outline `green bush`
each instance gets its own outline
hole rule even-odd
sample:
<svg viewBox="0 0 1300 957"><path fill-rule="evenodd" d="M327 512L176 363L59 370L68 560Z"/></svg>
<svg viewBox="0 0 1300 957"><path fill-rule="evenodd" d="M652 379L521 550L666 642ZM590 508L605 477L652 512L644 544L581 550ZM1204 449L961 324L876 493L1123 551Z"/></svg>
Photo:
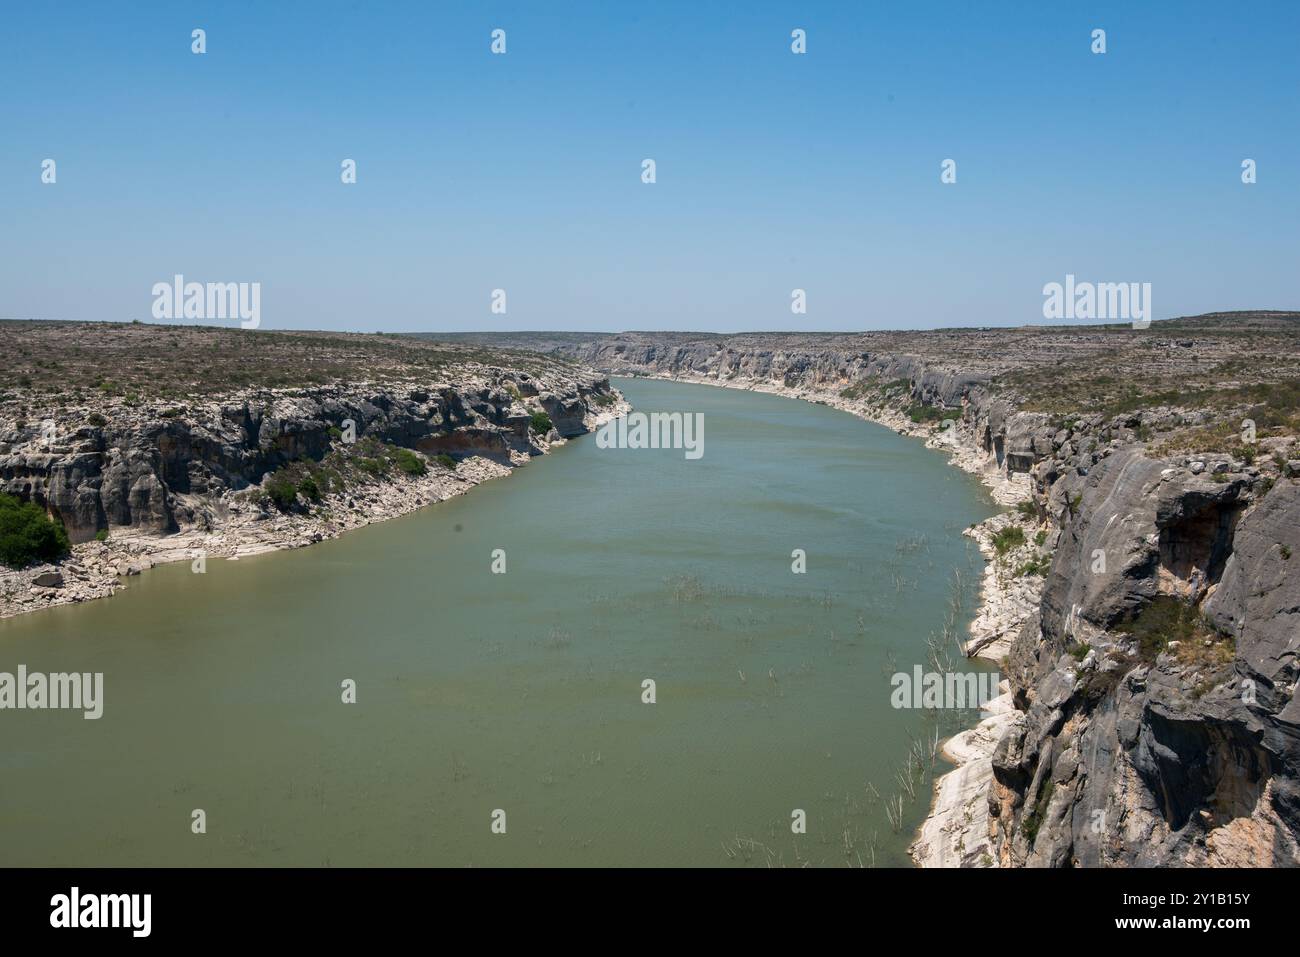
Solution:
<svg viewBox="0 0 1300 957"><path fill-rule="evenodd" d="M286 511L294 507L297 501L298 487L293 481L277 473L268 483L266 487L266 492L275 506L282 511Z"/></svg>
<svg viewBox="0 0 1300 957"><path fill-rule="evenodd" d="M552 421L547 413L543 411L537 411L532 414L530 424L531 430L537 434L544 435L550 432L553 427Z"/></svg>
<svg viewBox="0 0 1300 957"><path fill-rule="evenodd" d="M315 479L310 474L299 482L296 490L311 502L319 502L321 498L321 490Z"/></svg>
<svg viewBox="0 0 1300 957"><path fill-rule="evenodd" d="M427 468L424 460L409 449L399 448L395 451L394 457L398 468L405 474L409 476L417 476L426 474Z"/></svg>
<svg viewBox="0 0 1300 957"><path fill-rule="evenodd" d="M88 421L91 426L100 427L107 425L107 420L102 414L95 412L88 417Z"/></svg>
<svg viewBox="0 0 1300 957"><path fill-rule="evenodd" d="M914 403L905 411L909 418L916 423L936 422L945 419L959 419L959 412L947 410L943 408L922 403Z"/></svg>
<svg viewBox="0 0 1300 957"><path fill-rule="evenodd" d="M1001 556L1014 549L1024 545L1026 540L1023 528L1018 525L1009 525L995 534L992 540L996 553Z"/></svg>
<svg viewBox="0 0 1300 957"><path fill-rule="evenodd" d="M95 540L102 543L108 541L109 537L109 533L108 529L100 529L95 536Z"/></svg>
<svg viewBox="0 0 1300 957"><path fill-rule="evenodd" d="M12 568L22 568L36 561L55 561L69 552L70 545L65 529L61 523L48 517L41 508L30 502L24 502L11 495L0 493L0 562Z"/></svg>
<svg viewBox="0 0 1300 957"><path fill-rule="evenodd" d="M1050 556L1041 554L1022 564L1016 571L1016 576L1037 575L1035 576L1045 577L1050 569L1051 563Z"/></svg>
<svg viewBox="0 0 1300 957"><path fill-rule="evenodd" d="M435 457L434 461L445 469L455 470L456 466L456 462L448 453L440 453Z"/></svg>
<svg viewBox="0 0 1300 957"><path fill-rule="evenodd" d="M313 475L321 489L325 493L339 493L346 489L346 485L342 476L337 469L330 467L324 467L313 473Z"/></svg>

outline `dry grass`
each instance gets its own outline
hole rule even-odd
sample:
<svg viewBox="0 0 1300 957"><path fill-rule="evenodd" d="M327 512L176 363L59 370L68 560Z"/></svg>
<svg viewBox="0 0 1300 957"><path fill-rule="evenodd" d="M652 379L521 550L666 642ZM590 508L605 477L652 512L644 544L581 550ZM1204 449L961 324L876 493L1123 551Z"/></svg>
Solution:
<svg viewBox="0 0 1300 957"><path fill-rule="evenodd" d="M281 332L221 327L141 323L79 323L0 320L0 401L27 396L83 403L102 395L144 400L214 395L245 387L290 388L405 380L413 375L432 379L470 363L536 372L571 363L552 357L466 343L442 343L397 335L313 332Z"/></svg>

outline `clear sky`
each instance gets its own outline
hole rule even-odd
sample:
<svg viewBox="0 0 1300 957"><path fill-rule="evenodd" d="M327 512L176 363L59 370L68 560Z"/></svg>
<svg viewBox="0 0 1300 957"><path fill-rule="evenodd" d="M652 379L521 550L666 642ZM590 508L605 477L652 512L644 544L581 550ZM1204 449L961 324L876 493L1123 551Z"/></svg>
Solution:
<svg viewBox="0 0 1300 957"><path fill-rule="evenodd" d="M1065 279L1151 282L1155 318L1225 309L1300 308L1300 3L885 2L299 3L5 3L0 10L0 317L149 321L157 281L261 282L262 327L400 331L512 329L875 329L1042 322L1043 284ZM790 312L793 288L807 290L807 315ZM792 29L807 30L807 54L791 53ZM357 161L357 184L339 182L344 158ZM507 290L507 314L490 313L494 288ZM506 30L506 55L490 53L492 29ZM191 53L192 29L206 29L207 53ZM1092 29L1106 29L1106 54L1091 53ZM957 183L940 183L940 163L956 160ZM1256 160L1258 183L1241 184L1244 158ZM656 160L657 183L641 183L642 159ZM56 160L57 183L40 182L44 159Z"/></svg>

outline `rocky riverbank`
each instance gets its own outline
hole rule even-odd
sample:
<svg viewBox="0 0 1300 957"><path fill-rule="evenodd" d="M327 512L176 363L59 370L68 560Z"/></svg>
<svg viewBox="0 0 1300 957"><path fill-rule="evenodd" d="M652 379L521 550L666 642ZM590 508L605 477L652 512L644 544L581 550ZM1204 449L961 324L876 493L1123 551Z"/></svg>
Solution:
<svg viewBox="0 0 1300 957"><path fill-rule="evenodd" d="M945 866L1279 866L1300 864L1300 706L1296 698L1300 578L1289 566L1300 543L1300 315L1238 312L1153 323L1149 330L1073 328L836 335L754 334L734 336L640 333L590 338L531 336L532 348L552 349L610 373L655 376L777 393L836 406L952 449L954 463L981 476L1007 512L969 531L990 560L968 651L1001 662L1008 688L979 726L949 741L944 752L960 766L938 782L936 802L912 849L918 864Z"/></svg>
<svg viewBox="0 0 1300 957"><path fill-rule="evenodd" d="M366 362L369 342L325 337L330 349L347 349L359 381L281 388L210 389L185 397L140 394L53 397L32 389L8 393L0 403L0 491L36 504L63 525L74 547L57 563L0 570L0 617L112 595L130 577L160 563L186 560L200 569L207 560L239 558L276 549L302 547L463 493L483 481L497 478L629 408L605 377L573 364L528 357L515 368L488 365L480 353L454 353L433 375L417 361L387 362L382 375L355 365L358 349ZM33 345L46 330L37 329L24 341ZM86 333L108 337L112 330L94 327Z"/></svg>

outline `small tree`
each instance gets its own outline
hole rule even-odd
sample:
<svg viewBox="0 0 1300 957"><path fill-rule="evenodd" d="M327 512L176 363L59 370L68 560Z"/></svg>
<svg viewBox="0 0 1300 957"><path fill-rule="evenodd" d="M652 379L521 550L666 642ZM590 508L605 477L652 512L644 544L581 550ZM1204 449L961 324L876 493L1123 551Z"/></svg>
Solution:
<svg viewBox="0 0 1300 957"><path fill-rule="evenodd" d="M266 487L266 492L276 507L282 511L288 511L296 505L298 490L297 486L288 478L278 475L270 480Z"/></svg>
<svg viewBox="0 0 1300 957"><path fill-rule="evenodd" d="M0 562L12 568L22 568L36 561L56 561L70 551L70 543L62 523L51 519L35 504L22 501L11 495L0 493Z"/></svg>
<svg viewBox="0 0 1300 957"><path fill-rule="evenodd" d="M530 427L533 432L541 435L545 435L549 433L553 427L552 421L547 413L543 411L538 411L531 414Z"/></svg>

